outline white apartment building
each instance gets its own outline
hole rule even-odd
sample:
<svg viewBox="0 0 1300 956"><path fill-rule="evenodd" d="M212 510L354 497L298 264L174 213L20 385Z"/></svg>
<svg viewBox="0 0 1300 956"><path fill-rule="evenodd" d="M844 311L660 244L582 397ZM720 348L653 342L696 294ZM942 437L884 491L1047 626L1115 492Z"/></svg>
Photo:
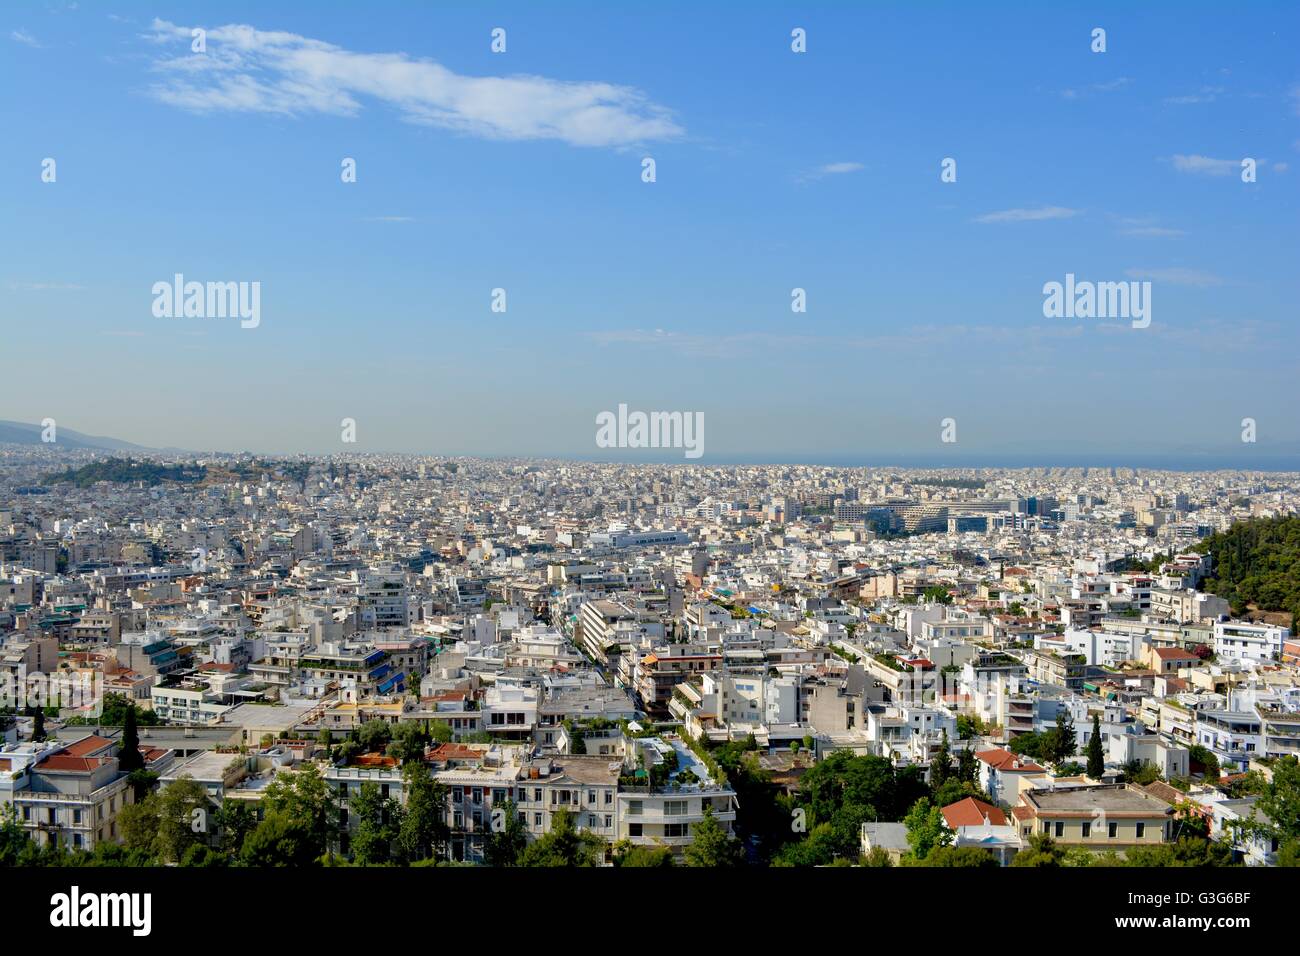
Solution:
<svg viewBox="0 0 1300 956"><path fill-rule="evenodd" d="M1267 662L1280 660L1283 643L1291 637L1289 628L1273 625L1231 621L1216 621L1214 627L1214 651L1220 661L1244 661Z"/></svg>

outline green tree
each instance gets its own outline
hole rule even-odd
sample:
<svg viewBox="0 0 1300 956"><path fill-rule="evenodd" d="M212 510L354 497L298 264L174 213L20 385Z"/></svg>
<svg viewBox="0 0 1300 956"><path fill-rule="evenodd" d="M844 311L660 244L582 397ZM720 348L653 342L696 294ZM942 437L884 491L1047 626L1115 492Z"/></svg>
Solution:
<svg viewBox="0 0 1300 956"><path fill-rule="evenodd" d="M978 779L979 769L979 762L973 746L967 746L958 753L957 779L964 783L975 785Z"/></svg>
<svg viewBox="0 0 1300 956"><path fill-rule="evenodd" d="M614 849L614 862L617 867L653 868L674 867L675 863L672 851L666 847L652 847L632 845L629 841L621 841Z"/></svg>
<svg viewBox="0 0 1300 956"><path fill-rule="evenodd" d="M336 802L327 782L314 764L308 763L297 771L281 771L264 790L263 806L270 812L277 812L296 822L296 826L305 827L311 838L312 858L324 855L334 844L337 833L338 812Z"/></svg>
<svg viewBox="0 0 1300 956"><path fill-rule="evenodd" d="M246 801L235 799L229 799L214 813L213 820L219 835L221 850L231 858L238 856L247 835L255 829L258 823L255 813Z"/></svg>
<svg viewBox="0 0 1300 956"><path fill-rule="evenodd" d="M227 863L227 857L218 851L206 845L196 843L187 849L179 865L186 867L224 867Z"/></svg>
<svg viewBox="0 0 1300 956"><path fill-rule="evenodd" d="M361 746L363 752L383 752L393 737L392 725L386 721L378 720L371 720L363 723L357 732L357 739Z"/></svg>
<svg viewBox="0 0 1300 956"><path fill-rule="evenodd" d="M313 865L321 855L316 852L319 838L309 819L296 817L284 809L269 809L261 823L246 837L239 859L247 867L303 867Z"/></svg>
<svg viewBox="0 0 1300 956"><path fill-rule="evenodd" d="M493 809L494 818L498 811L504 814L499 827L494 819L492 831L488 838L484 849L485 863L490 866L499 867L515 866L527 845L527 831L519 815L517 804L512 800L507 800L505 803Z"/></svg>
<svg viewBox="0 0 1300 956"><path fill-rule="evenodd" d="M930 772L930 786L933 791L938 791L951 774L951 754L948 737L946 731L942 735L941 744L931 759Z"/></svg>
<svg viewBox="0 0 1300 956"><path fill-rule="evenodd" d="M430 735L433 743L438 744L450 743L453 738L453 733L448 723L444 721L434 721L430 727Z"/></svg>
<svg viewBox="0 0 1300 956"><path fill-rule="evenodd" d="M936 848L950 846L953 840L953 833L947 826L940 808L925 797L916 802L903 820L907 830L907 839L912 851L912 856L917 860L925 860L929 853Z"/></svg>
<svg viewBox="0 0 1300 956"><path fill-rule="evenodd" d="M743 861L743 849L738 841L731 836L717 820L711 807L706 806L701 820L691 827L692 842L685 847L684 858L687 865L693 867L725 868L739 866Z"/></svg>
<svg viewBox="0 0 1300 956"><path fill-rule="evenodd" d="M186 775L167 785L157 795L157 828L154 846L155 856L163 863L179 863L190 847L206 841L208 828L207 817L209 802L204 787ZM199 828L194 827L197 819Z"/></svg>
<svg viewBox="0 0 1300 956"><path fill-rule="evenodd" d="M974 847L941 846L930 850L924 861L924 865L930 867L998 868L1000 864L995 856L985 849Z"/></svg>
<svg viewBox="0 0 1300 956"><path fill-rule="evenodd" d="M118 755L120 771L128 773L143 769L144 765L143 756L140 752L137 725L136 709L132 703L125 708L122 739Z"/></svg>
<svg viewBox="0 0 1300 956"><path fill-rule="evenodd" d="M422 762L411 762L402 766L406 795L406 805L397 836L400 855L408 862L440 857L449 832L445 820L447 789L433 778L428 767Z"/></svg>
<svg viewBox="0 0 1300 956"><path fill-rule="evenodd" d="M1076 753L1076 734L1072 718L1068 710L1063 709L1058 712L1055 727L1051 733L1051 753L1046 756L1054 762L1058 762L1072 756Z"/></svg>
<svg viewBox="0 0 1300 956"><path fill-rule="evenodd" d="M366 781L361 786L358 794L350 799L351 814L356 821L355 831L350 842L352 860L361 865L370 865L390 862L392 855L392 846L397 837L400 827L400 809L394 800L382 798L378 785L371 781Z"/></svg>
<svg viewBox="0 0 1300 956"><path fill-rule="evenodd" d="M1300 840L1300 761L1294 756L1287 756L1275 761L1272 767L1272 781L1264 786L1253 808L1252 814L1251 829L1284 843Z"/></svg>
<svg viewBox="0 0 1300 956"><path fill-rule="evenodd" d="M1060 867L1064 865L1065 852L1056 843L1051 836L1045 833L1035 833L1030 838L1030 846L1020 851L1013 859L1011 865L1017 867Z"/></svg>
<svg viewBox="0 0 1300 956"><path fill-rule="evenodd" d="M1087 747L1087 759L1086 770L1088 777L1100 781L1105 771L1105 764L1101 738L1100 719L1098 714L1094 714L1091 735Z"/></svg>
<svg viewBox="0 0 1300 956"><path fill-rule="evenodd" d="M152 858L156 850L156 839L160 823L160 814L157 794L150 794L141 801L123 806L119 811L115 821L123 843L128 850L145 854Z"/></svg>
<svg viewBox="0 0 1300 956"><path fill-rule="evenodd" d="M398 759L403 763L423 760L426 745L428 741L428 734L421 725L413 722L405 722L397 725L393 732L391 741L387 746L387 754Z"/></svg>
<svg viewBox="0 0 1300 956"><path fill-rule="evenodd" d="M577 831L572 813L562 809L552 814L550 830L527 847L520 858L520 865L526 867L592 867L600 864L604 859L605 841L592 834Z"/></svg>
<svg viewBox="0 0 1300 956"><path fill-rule="evenodd" d="M1183 836L1174 842L1129 848L1125 856L1125 865L1133 867L1216 867L1232 865L1232 849L1228 843L1192 836Z"/></svg>
<svg viewBox="0 0 1300 956"><path fill-rule="evenodd" d="M1161 774L1157 767L1152 763L1138 759L1134 759L1124 763L1121 768L1124 782L1144 786L1151 784L1161 779Z"/></svg>
<svg viewBox="0 0 1300 956"><path fill-rule="evenodd" d="M860 865L864 867L875 868L888 868L894 866L893 861L888 851L879 846L875 846L865 855L861 858Z"/></svg>

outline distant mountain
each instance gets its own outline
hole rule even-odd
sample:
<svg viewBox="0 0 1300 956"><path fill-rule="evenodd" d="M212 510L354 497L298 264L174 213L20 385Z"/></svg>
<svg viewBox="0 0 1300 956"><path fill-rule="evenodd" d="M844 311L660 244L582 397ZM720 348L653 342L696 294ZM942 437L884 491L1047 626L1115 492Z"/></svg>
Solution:
<svg viewBox="0 0 1300 956"><path fill-rule="evenodd" d="M111 451L155 451L155 449L114 438L88 435L58 425L55 434L56 439L55 446L74 449L89 449ZM42 444L41 434L43 430L40 425L0 420L0 443L31 445Z"/></svg>

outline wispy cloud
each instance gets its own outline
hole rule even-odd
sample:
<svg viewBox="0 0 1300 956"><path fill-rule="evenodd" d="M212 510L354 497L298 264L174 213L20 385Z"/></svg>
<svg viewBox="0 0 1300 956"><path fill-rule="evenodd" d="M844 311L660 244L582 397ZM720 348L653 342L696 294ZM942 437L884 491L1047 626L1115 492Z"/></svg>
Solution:
<svg viewBox="0 0 1300 956"><path fill-rule="evenodd" d="M1239 172L1241 167L1241 159L1217 159L1195 154L1189 155L1176 154L1171 158L1175 170L1191 174L1219 176L1227 176Z"/></svg>
<svg viewBox="0 0 1300 956"><path fill-rule="evenodd" d="M365 99L377 101L395 109L404 121L499 140L558 140L575 146L616 147L676 138L684 132L666 108L654 103L638 89L599 81L566 81L527 75L473 77L461 75L429 59L416 59L405 53L360 53L293 33L261 31L246 25L227 25L206 30L206 53L190 53L191 29L156 19L146 39L166 49L181 47L180 55L159 57L152 66L163 79L148 90L159 101L194 112L248 112L297 116L311 114L358 115Z"/></svg>
<svg viewBox="0 0 1300 956"><path fill-rule="evenodd" d="M1165 103L1173 105L1188 105L1215 102L1218 96L1225 92L1225 88L1218 86L1203 86L1197 93L1163 98Z"/></svg>
<svg viewBox="0 0 1300 956"><path fill-rule="evenodd" d="M1224 280L1219 276L1206 272L1179 267L1155 269L1128 269L1125 274L1130 278L1151 280L1169 284L1204 288L1223 284Z"/></svg>
<svg viewBox="0 0 1300 956"><path fill-rule="evenodd" d="M797 182L808 182L824 178L829 176L842 175L861 171L865 169L864 164L857 162L833 162L803 173L796 177Z"/></svg>
<svg viewBox="0 0 1300 956"><path fill-rule="evenodd" d="M11 31L10 38L15 41L31 47L39 49L41 45L36 38L26 31L21 29Z"/></svg>
<svg viewBox="0 0 1300 956"><path fill-rule="evenodd" d="M1061 97L1068 99L1077 99L1088 94L1116 92L1128 86L1133 81L1128 77L1119 77L1114 80L1092 84L1079 88L1068 88L1061 91Z"/></svg>
<svg viewBox="0 0 1300 956"><path fill-rule="evenodd" d="M1134 238L1180 238L1186 234L1184 230L1162 226L1152 219L1132 218L1122 218L1119 220L1120 226L1120 234L1126 236Z"/></svg>
<svg viewBox="0 0 1300 956"><path fill-rule="evenodd" d="M1015 208L993 212L975 218L974 221L980 223L1011 223L1066 219L1079 215L1082 210L1056 206L1045 206L1033 208Z"/></svg>

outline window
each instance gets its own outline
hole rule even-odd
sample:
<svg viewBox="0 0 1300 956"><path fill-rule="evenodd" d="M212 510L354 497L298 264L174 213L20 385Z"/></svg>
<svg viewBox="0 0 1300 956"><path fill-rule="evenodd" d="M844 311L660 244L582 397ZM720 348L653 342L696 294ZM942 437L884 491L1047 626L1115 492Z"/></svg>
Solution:
<svg viewBox="0 0 1300 956"><path fill-rule="evenodd" d="M603 817L603 826L606 830L612 827L612 815L606 814Z"/></svg>
<svg viewBox="0 0 1300 956"><path fill-rule="evenodd" d="M663 812L665 816L678 816L687 814L687 801L683 800L669 800L664 802Z"/></svg>
<svg viewBox="0 0 1300 956"><path fill-rule="evenodd" d="M683 837L687 835L687 825L680 823L673 823L664 825L664 836L669 838L678 837Z"/></svg>
<svg viewBox="0 0 1300 956"><path fill-rule="evenodd" d="M534 826L539 828L543 826L543 814L539 813L534 813Z"/></svg>
<svg viewBox="0 0 1300 956"><path fill-rule="evenodd" d="M1113 839L1117 838L1118 826L1116 822L1108 822L1108 838Z"/></svg>
<svg viewBox="0 0 1300 956"><path fill-rule="evenodd" d="M613 801L613 790L605 790L604 793L604 806L610 806Z"/></svg>
<svg viewBox="0 0 1300 956"><path fill-rule="evenodd" d="M1138 822L1136 825L1136 836L1138 840L1144 838L1145 830L1145 822Z"/></svg>
<svg viewBox="0 0 1300 956"><path fill-rule="evenodd" d="M1082 834L1083 838L1088 838L1090 835L1091 823L1085 820L1082 824Z"/></svg>
<svg viewBox="0 0 1300 956"><path fill-rule="evenodd" d="M543 801L542 792L541 788L534 788L533 794L534 794L533 798L534 802L540 803Z"/></svg>
<svg viewBox="0 0 1300 956"><path fill-rule="evenodd" d="M643 801L639 800L631 800L628 804L628 808L627 813L630 815L641 815L643 811Z"/></svg>
<svg viewBox="0 0 1300 956"><path fill-rule="evenodd" d="M1064 823L1059 821L1055 823L1055 836L1059 838L1063 837L1064 833Z"/></svg>
<svg viewBox="0 0 1300 956"><path fill-rule="evenodd" d="M641 823L631 823L629 826L629 837L642 837L643 826Z"/></svg>
<svg viewBox="0 0 1300 956"><path fill-rule="evenodd" d="M594 806L597 802L597 793L593 790L589 790L587 793L587 802L589 806Z"/></svg>

